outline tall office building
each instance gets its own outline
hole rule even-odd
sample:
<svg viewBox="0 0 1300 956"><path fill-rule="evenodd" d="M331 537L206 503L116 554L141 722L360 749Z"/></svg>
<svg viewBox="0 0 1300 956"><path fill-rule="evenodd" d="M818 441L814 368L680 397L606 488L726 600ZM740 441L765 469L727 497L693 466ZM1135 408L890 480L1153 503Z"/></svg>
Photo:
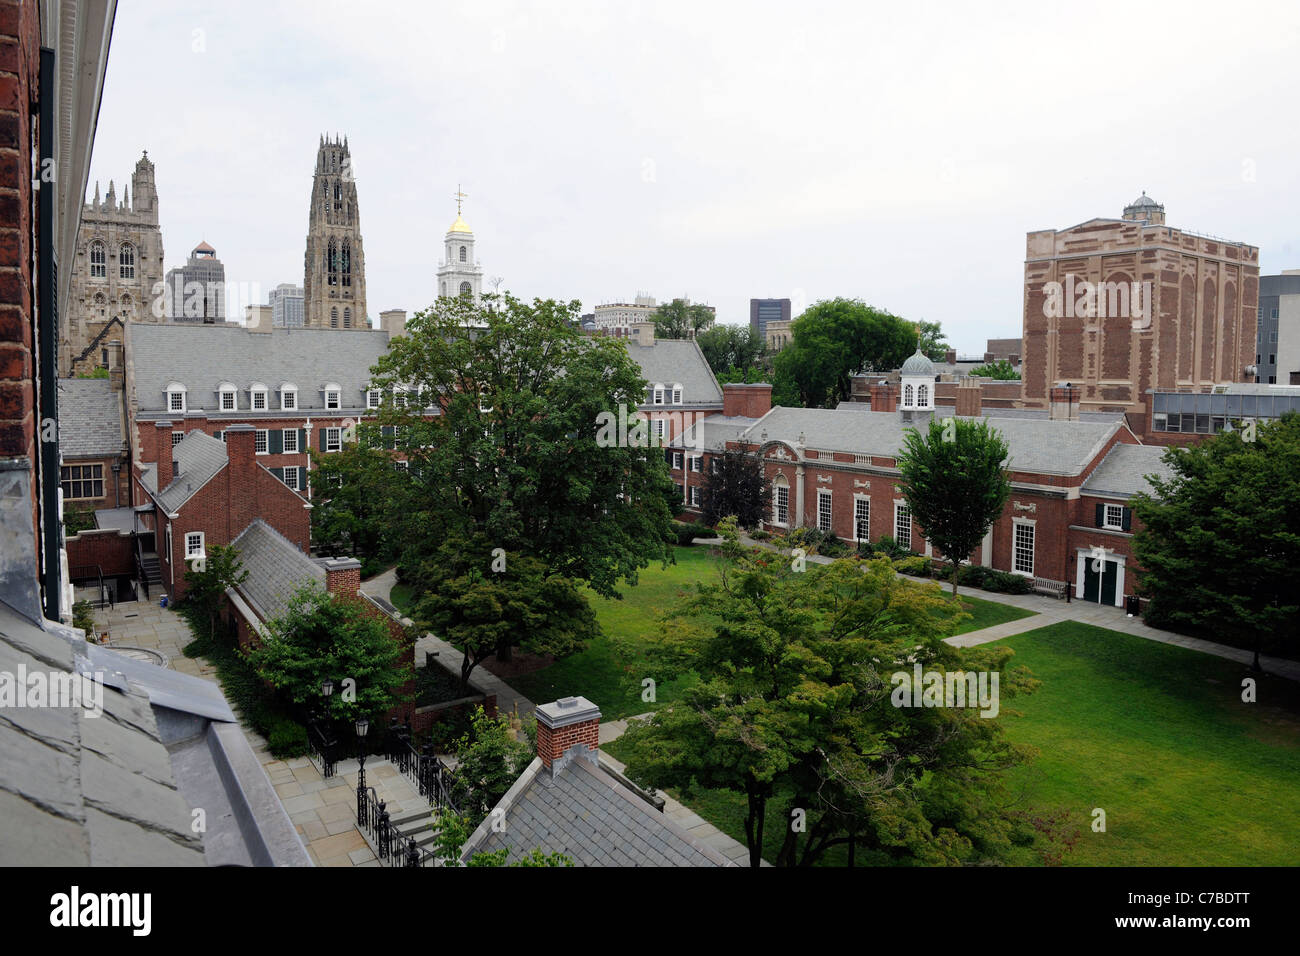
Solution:
<svg viewBox="0 0 1300 956"><path fill-rule="evenodd" d="M193 249L185 266L169 270L166 277L167 315L171 320L179 322L223 323L225 319L225 275L223 263L218 259L212 246L203 241Z"/></svg>
<svg viewBox="0 0 1300 956"><path fill-rule="evenodd" d="M288 283L280 283L268 295L268 303L272 310L272 327L298 328L304 325L304 288Z"/></svg>
<svg viewBox="0 0 1300 956"><path fill-rule="evenodd" d="M787 322L791 321L791 299L787 298L776 299L764 298L750 298L750 326L757 333L762 341L767 342L767 325L769 321Z"/></svg>
<svg viewBox="0 0 1300 956"><path fill-rule="evenodd" d="M305 256L303 326L312 328L369 329L366 306L364 259L355 176L347 138L330 140L321 137L314 175Z"/></svg>
<svg viewBox="0 0 1300 956"><path fill-rule="evenodd" d="M1300 378L1300 270L1284 270L1281 274L1260 277L1260 289L1256 351L1258 372L1253 381L1263 384L1299 384L1293 377Z"/></svg>

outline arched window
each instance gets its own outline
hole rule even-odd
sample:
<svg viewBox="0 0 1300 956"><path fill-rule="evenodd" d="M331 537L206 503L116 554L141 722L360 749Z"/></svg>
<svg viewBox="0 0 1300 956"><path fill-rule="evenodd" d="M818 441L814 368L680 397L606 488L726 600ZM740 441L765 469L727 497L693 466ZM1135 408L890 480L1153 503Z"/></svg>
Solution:
<svg viewBox="0 0 1300 956"><path fill-rule="evenodd" d="M352 313L350 307L344 309L343 318L343 327L347 329L352 328Z"/></svg>
<svg viewBox="0 0 1300 956"><path fill-rule="evenodd" d="M331 328L338 328L338 324L339 316L337 307L333 307L331 310L331 315L330 324Z"/></svg>
<svg viewBox="0 0 1300 956"><path fill-rule="evenodd" d="M789 482L783 475L778 475L773 481L772 507L773 523L782 526L787 526L789 522Z"/></svg>
<svg viewBox="0 0 1300 956"><path fill-rule="evenodd" d="M338 284L339 260L339 252L337 242L332 236L328 241L326 254L327 276L327 283L332 286Z"/></svg>
<svg viewBox="0 0 1300 956"><path fill-rule="evenodd" d="M120 247L119 262L120 278L131 280L135 278L136 274L136 257L134 247L129 244L125 243Z"/></svg>
<svg viewBox="0 0 1300 956"><path fill-rule="evenodd" d="M459 259L462 263L467 261L467 247L463 245L459 247Z"/></svg>
<svg viewBox="0 0 1300 956"><path fill-rule="evenodd" d="M904 397L903 403L906 408L914 407L913 385L909 384L904 387Z"/></svg>
<svg viewBox="0 0 1300 956"><path fill-rule="evenodd" d="M467 295L471 294L471 285L467 282L462 282L460 285L459 291L461 295Z"/></svg>
<svg viewBox="0 0 1300 956"><path fill-rule="evenodd" d="M446 283L444 280L440 285L440 295L445 297L447 293L447 288Z"/></svg>
<svg viewBox="0 0 1300 956"><path fill-rule="evenodd" d="M120 300L120 310L123 317L128 320L134 320L135 316L135 309L133 300L130 295L124 294Z"/></svg>
<svg viewBox="0 0 1300 956"><path fill-rule="evenodd" d="M334 198L336 202L341 201L341 185L337 181L334 185Z"/></svg>
<svg viewBox="0 0 1300 956"><path fill-rule="evenodd" d="M90 274L92 278L106 278L106 249L104 243L97 241L93 241L90 245L89 256L90 254Z"/></svg>
<svg viewBox="0 0 1300 956"><path fill-rule="evenodd" d="M345 238L342 243L341 260L342 285L346 287L351 287L351 255L350 240Z"/></svg>
<svg viewBox="0 0 1300 956"><path fill-rule="evenodd" d="M928 385L922 384L917 387L917 406L921 408L928 408L929 400L929 394Z"/></svg>
<svg viewBox="0 0 1300 956"><path fill-rule="evenodd" d="M107 304L106 297L101 293L96 293L93 302L96 317L101 320L106 318Z"/></svg>

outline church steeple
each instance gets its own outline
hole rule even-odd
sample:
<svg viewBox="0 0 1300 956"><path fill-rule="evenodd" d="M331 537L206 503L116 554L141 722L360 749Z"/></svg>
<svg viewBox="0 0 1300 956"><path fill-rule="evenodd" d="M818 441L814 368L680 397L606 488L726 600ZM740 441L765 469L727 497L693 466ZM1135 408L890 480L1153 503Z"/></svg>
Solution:
<svg viewBox="0 0 1300 956"><path fill-rule="evenodd" d="M445 235L445 259L437 269L437 295L454 297L468 293L477 303L481 294L482 270L476 259L474 234L462 216L462 203L468 196L458 183L457 190L453 195L457 205L457 216Z"/></svg>
<svg viewBox="0 0 1300 956"><path fill-rule="evenodd" d="M346 137L327 137L321 134L313 180L304 266L304 327L362 330L369 327L366 311L364 261L356 183Z"/></svg>

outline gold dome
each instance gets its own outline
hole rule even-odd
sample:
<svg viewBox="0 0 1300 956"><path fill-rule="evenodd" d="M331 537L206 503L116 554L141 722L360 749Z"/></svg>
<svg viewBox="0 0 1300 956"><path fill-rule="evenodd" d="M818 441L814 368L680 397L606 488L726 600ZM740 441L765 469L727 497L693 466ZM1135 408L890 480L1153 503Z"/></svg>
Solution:
<svg viewBox="0 0 1300 956"><path fill-rule="evenodd" d="M457 220L449 227L448 233L465 233L472 234L472 230L458 213Z"/></svg>

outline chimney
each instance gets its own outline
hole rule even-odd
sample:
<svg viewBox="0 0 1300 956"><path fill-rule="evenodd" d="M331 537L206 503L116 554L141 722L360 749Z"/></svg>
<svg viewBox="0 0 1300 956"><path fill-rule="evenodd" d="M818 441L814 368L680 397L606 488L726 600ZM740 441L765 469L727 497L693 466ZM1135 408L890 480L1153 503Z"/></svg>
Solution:
<svg viewBox="0 0 1300 956"><path fill-rule="evenodd" d="M228 460L227 473L229 531L231 539L239 534L260 515L258 499L259 484L255 451L256 428L247 424L236 424L225 429L225 441Z"/></svg>
<svg viewBox="0 0 1300 956"><path fill-rule="evenodd" d="M331 594L355 597L359 594L361 564L356 558L332 557L323 560L326 573L326 590Z"/></svg>
<svg viewBox="0 0 1300 956"><path fill-rule="evenodd" d="M1008 359L1009 363L1013 368L1017 368L1020 366L1021 358L1019 354L1011 353Z"/></svg>
<svg viewBox="0 0 1300 956"><path fill-rule="evenodd" d="M123 341L112 341L107 344L109 359L110 382L112 390L119 392L124 391L124 375L125 371L123 358L124 350Z"/></svg>
<svg viewBox="0 0 1300 956"><path fill-rule="evenodd" d="M172 421L160 421L155 423L155 439L157 455L156 472L157 488L160 492L169 484L173 477L172 448L171 434L173 425Z"/></svg>
<svg viewBox="0 0 1300 956"><path fill-rule="evenodd" d="M249 332L263 334L270 334L272 330L272 323L273 319L272 306L252 304L245 307L245 325Z"/></svg>
<svg viewBox="0 0 1300 956"><path fill-rule="evenodd" d="M739 382L722 385L724 400L723 415L727 417L743 416L753 418L759 418L771 411L771 402L772 384L763 383L743 384Z"/></svg>
<svg viewBox="0 0 1300 956"><path fill-rule="evenodd" d="M387 333L390 339L400 336L405 335L407 312L399 308L380 312L380 328Z"/></svg>
<svg viewBox="0 0 1300 956"><path fill-rule="evenodd" d="M1080 388L1067 382L1058 384L1050 390L1049 419L1054 420L1078 421L1079 417Z"/></svg>
<svg viewBox="0 0 1300 956"><path fill-rule="evenodd" d="M982 413L982 387L979 383L966 380L959 384L956 389L955 415L963 417L979 417Z"/></svg>
<svg viewBox="0 0 1300 956"><path fill-rule="evenodd" d="M537 730L537 755L553 776L574 758L584 758L595 764L598 760L600 711L595 704L582 696L563 698L536 708Z"/></svg>
<svg viewBox="0 0 1300 956"><path fill-rule="evenodd" d="M871 411L876 412L894 412L897 408L897 396L889 382L882 381L872 384L869 388Z"/></svg>
<svg viewBox="0 0 1300 956"><path fill-rule="evenodd" d="M997 361L993 352L986 351L983 356L983 364L989 364Z"/></svg>
<svg viewBox="0 0 1300 956"><path fill-rule="evenodd" d="M948 349L945 353L945 363L949 365L955 364L957 360L957 354L955 349Z"/></svg>

